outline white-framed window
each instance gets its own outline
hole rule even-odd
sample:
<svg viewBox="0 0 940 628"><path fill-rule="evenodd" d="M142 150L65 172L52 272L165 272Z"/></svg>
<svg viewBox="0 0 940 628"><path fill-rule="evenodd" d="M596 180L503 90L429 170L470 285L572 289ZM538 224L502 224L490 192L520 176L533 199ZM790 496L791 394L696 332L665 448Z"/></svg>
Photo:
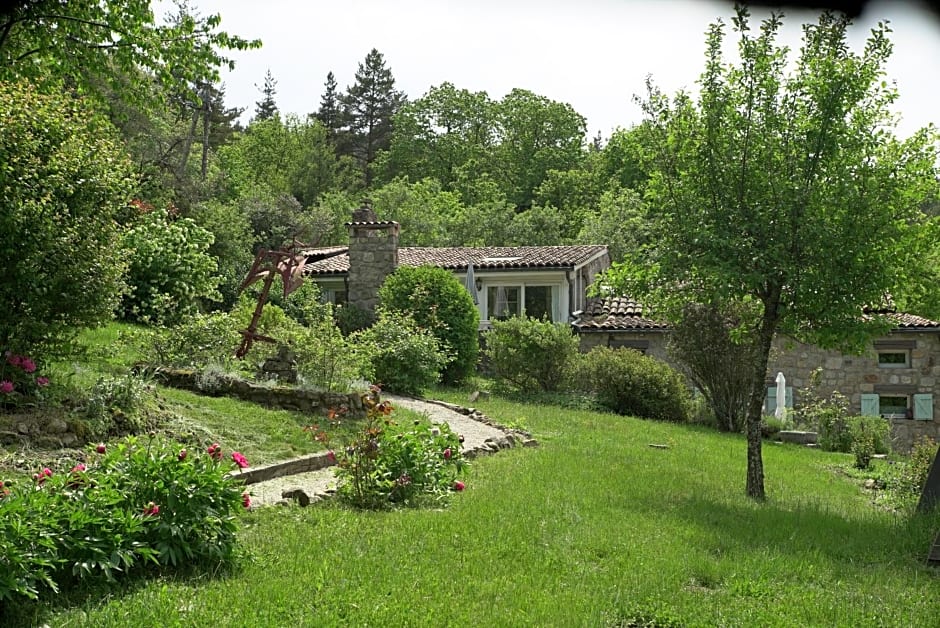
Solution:
<svg viewBox="0 0 940 628"><path fill-rule="evenodd" d="M523 315L534 318L555 321L556 316L554 302L555 288L551 285L507 285L498 284L487 286L487 304L486 311L488 320L503 320L510 317Z"/></svg>
<svg viewBox="0 0 940 628"><path fill-rule="evenodd" d="M910 351L903 349L879 349L877 353L878 366L881 368L910 368Z"/></svg>
<svg viewBox="0 0 940 628"><path fill-rule="evenodd" d="M882 416L886 418L911 418L915 420L933 420L933 395L929 393L907 395L894 393L883 394L873 393L861 394L861 415Z"/></svg>

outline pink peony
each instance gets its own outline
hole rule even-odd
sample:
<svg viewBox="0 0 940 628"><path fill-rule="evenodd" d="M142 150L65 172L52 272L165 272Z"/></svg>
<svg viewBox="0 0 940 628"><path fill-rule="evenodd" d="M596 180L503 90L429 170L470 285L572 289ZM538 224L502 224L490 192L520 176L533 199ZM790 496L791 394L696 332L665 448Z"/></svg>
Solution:
<svg viewBox="0 0 940 628"><path fill-rule="evenodd" d="M18 367L22 365L23 357L19 355L8 353L7 358L8 363L14 366Z"/></svg>
<svg viewBox="0 0 940 628"><path fill-rule="evenodd" d="M179 452L178 456L178 460L181 461L185 460L187 456L187 449L183 449Z"/></svg>
<svg viewBox="0 0 940 628"><path fill-rule="evenodd" d="M34 361L27 357L23 357L21 361L20 365L26 373L33 373L36 369L36 365Z"/></svg>
<svg viewBox="0 0 940 628"><path fill-rule="evenodd" d="M251 500L250 495L246 492L245 491L242 495L242 503L244 507L244 508L249 509L251 505Z"/></svg>
<svg viewBox="0 0 940 628"><path fill-rule="evenodd" d="M86 471L86 466L82 463L78 463L71 469L71 473L78 473Z"/></svg>
<svg viewBox="0 0 940 628"><path fill-rule="evenodd" d="M48 386L50 382L51 381L47 378L49 377L41 376L36 378L36 382L37 386L42 387Z"/></svg>
<svg viewBox="0 0 940 628"><path fill-rule="evenodd" d="M443 455L444 459L447 460L451 459L452 455L452 451L449 447L444 450Z"/></svg>
<svg viewBox="0 0 940 628"><path fill-rule="evenodd" d="M4 381L0 381L0 393L7 394L11 393L14 389L14 385L11 381L7 380L2 380Z"/></svg>
<svg viewBox="0 0 940 628"><path fill-rule="evenodd" d="M155 516L159 514L160 510L159 506L155 504L155 503L151 501L147 505L144 510L144 516Z"/></svg>
<svg viewBox="0 0 940 628"><path fill-rule="evenodd" d="M454 490L460 492L458 491L463 491L465 488L465 484L461 481L455 481L454 484Z"/></svg>
<svg viewBox="0 0 940 628"><path fill-rule="evenodd" d="M249 464L246 458L240 453L234 450L231 455L233 461L237 464L239 468L248 468Z"/></svg>
<svg viewBox="0 0 940 628"><path fill-rule="evenodd" d="M207 452L213 459L217 460L221 460L222 456L222 448L218 443L214 443L207 448Z"/></svg>
<svg viewBox="0 0 940 628"><path fill-rule="evenodd" d="M336 456L333 450L329 450L326 455L328 460L332 463L336 463Z"/></svg>

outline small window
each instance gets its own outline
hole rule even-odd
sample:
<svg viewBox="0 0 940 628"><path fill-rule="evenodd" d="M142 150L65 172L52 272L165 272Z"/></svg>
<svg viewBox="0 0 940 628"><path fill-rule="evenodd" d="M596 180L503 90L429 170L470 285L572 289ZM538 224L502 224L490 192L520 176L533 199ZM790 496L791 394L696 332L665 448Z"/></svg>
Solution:
<svg viewBox="0 0 940 628"><path fill-rule="evenodd" d="M520 293L522 289L518 286L489 286L487 289L487 315L490 320L496 319L501 320L514 316L519 316L521 312Z"/></svg>
<svg viewBox="0 0 940 628"><path fill-rule="evenodd" d="M878 352L878 363L879 367L888 368L905 368L909 367L909 352L902 350L895 350L887 351L883 350Z"/></svg>
<svg viewBox="0 0 940 628"><path fill-rule="evenodd" d="M881 415L887 418L905 418L909 416L910 400L908 396L894 395L879 395L879 411Z"/></svg>
<svg viewBox="0 0 940 628"><path fill-rule="evenodd" d="M525 314L528 317L543 320L553 321L552 290L550 286L530 286L526 285L524 290Z"/></svg>

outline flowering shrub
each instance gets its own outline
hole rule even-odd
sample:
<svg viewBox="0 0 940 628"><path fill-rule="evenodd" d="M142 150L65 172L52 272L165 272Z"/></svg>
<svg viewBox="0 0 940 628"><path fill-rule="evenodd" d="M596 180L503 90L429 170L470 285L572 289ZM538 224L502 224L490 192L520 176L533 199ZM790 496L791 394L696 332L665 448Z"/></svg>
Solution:
<svg viewBox="0 0 940 628"><path fill-rule="evenodd" d="M232 559L235 547L236 513L251 503L241 484L226 474L232 468L212 455L187 455L178 445L155 438L144 442L130 438L107 449L102 444L90 449L85 461L64 474L45 468L35 474L32 486L11 486L8 481L0 482L0 600L24 596L36 599L44 590L56 591L81 579L114 580L116 576L145 563L176 566L194 562L217 562Z"/></svg>
<svg viewBox="0 0 940 628"><path fill-rule="evenodd" d="M42 399L42 390L51 383L48 378L39 374L36 362L29 356L17 354L7 349L3 354L3 359L0 363L0 407L16 407L30 403L34 403Z"/></svg>
<svg viewBox="0 0 940 628"><path fill-rule="evenodd" d="M460 438L445 424L432 424L428 418L416 420L407 425L398 423L391 418L393 407L389 402L380 400L378 386L373 388L362 397L367 413L365 425L353 441L335 452L330 452L337 462L339 482L338 497L357 507L375 509L386 508L396 505L419 505L428 501L439 503L447 498L452 490L463 490L464 484L455 479L466 465L460 451ZM318 426L310 426L315 438L329 446L329 436ZM339 419L339 415L331 412L331 420Z"/></svg>

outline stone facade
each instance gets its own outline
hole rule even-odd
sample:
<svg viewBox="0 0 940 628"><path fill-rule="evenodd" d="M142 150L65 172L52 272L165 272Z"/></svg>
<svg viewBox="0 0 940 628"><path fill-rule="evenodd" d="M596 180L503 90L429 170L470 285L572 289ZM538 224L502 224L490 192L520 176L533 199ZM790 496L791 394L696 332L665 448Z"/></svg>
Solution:
<svg viewBox="0 0 940 628"><path fill-rule="evenodd" d="M347 284L349 304L372 313L378 303L378 292L386 277L398 267L399 224L395 222L377 222L375 214L367 201L363 207L353 212L353 221L346 224L349 231L349 267Z"/></svg>
<svg viewBox="0 0 940 628"><path fill-rule="evenodd" d="M777 372L784 372L788 385L793 387L793 401L795 408L800 406L800 390L811 386L810 378L814 370L821 368L816 395L824 397L836 391L848 397L851 413L858 414L862 412L863 395L891 396L912 400L915 395L932 395L932 420L915 420L911 411L911 418L890 418L895 449L908 452L915 439L925 435L940 441L940 395L936 394L940 373L940 334L934 331L917 332L904 330L896 332L875 341L867 351L860 355L848 355L785 339L776 339L768 366L768 387L775 385L773 379ZM884 352L907 356L906 364L879 364L879 354Z"/></svg>
<svg viewBox="0 0 940 628"><path fill-rule="evenodd" d="M668 337L668 333L661 331L638 331L634 332L600 331L579 334L579 347L582 352L587 352L597 346L605 346L613 348L625 347L635 349L649 356L671 364L666 348Z"/></svg>

